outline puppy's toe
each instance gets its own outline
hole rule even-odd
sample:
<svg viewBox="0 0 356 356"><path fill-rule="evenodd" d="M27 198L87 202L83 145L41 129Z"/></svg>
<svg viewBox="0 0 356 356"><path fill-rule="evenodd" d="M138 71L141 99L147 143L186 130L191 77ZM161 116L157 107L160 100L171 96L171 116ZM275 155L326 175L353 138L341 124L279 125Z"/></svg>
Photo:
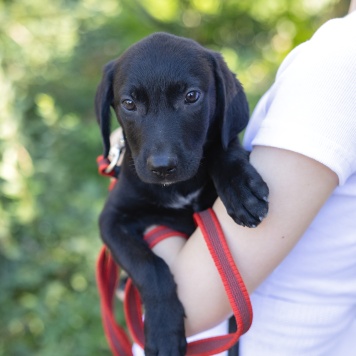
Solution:
<svg viewBox="0 0 356 356"><path fill-rule="evenodd" d="M268 202L264 200L258 200L254 197L248 197L243 203L243 204L245 211L244 217L243 221L244 221L246 226L254 228L255 227L267 216L268 210Z"/></svg>
<svg viewBox="0 0 356 356"><path fill-rule="evenodd" d="M247 184L251 192L256 198L260 200L268 203L269 190L267 185L262 179L259 175L254 175L254 176L249 179L248 178Z"/></svg>
<svg viewBox="0 0 356 356"><path fill-rule="evenodd" d="M236 223L244 227L254 228L258 226L258 225L262 220L265 215L261 216L262 217L255 215L251 214L250 210L252 210L255 208L255 204L253 204L253 207L246 208L243 204L239 203L241 204L235 205L234 209L228 209L227 211L230 216ZM266 209L262 209L260 210L264 210Z"/></svg>

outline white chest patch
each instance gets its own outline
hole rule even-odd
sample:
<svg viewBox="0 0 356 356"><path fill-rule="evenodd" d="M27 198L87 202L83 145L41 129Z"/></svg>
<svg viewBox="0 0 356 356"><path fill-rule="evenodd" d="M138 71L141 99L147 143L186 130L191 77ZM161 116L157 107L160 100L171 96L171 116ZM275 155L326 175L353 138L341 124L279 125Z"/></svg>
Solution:
<svg viewBox="0 0 356 356"><path fill-rule="evenodd" d="M180 209L188 206L191 205L194 200L200 195L202 188L200 188L200 189L185 196L179 194L175 194L169 202L166 202L165 206L169 208L178 209Z"/></svg>

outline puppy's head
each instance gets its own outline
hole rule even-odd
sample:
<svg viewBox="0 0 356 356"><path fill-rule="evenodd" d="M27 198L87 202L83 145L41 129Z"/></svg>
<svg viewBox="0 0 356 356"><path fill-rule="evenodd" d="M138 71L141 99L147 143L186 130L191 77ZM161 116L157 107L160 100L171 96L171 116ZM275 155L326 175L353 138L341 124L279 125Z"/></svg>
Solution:
<svg viewBox="0 0 356 356"><path fill-rule="evenodd" d="M112 107L124 132L128 148L132 156L136 172L142 181L149 183L169 184L190 179L196 174L203 156L203 151L209 140L220 140L222 146L226 149L231 141L245 128L249 117L247 101L242 88L234 74L230 72L222 58L219 54L208 50L191 40L163 33L156 33L131 46L120 58L109 63L105 67L103 77L97 91L95 103L97 119L100 125L104 144L104 155L107 156L110 148L110 107Z"/></svg>

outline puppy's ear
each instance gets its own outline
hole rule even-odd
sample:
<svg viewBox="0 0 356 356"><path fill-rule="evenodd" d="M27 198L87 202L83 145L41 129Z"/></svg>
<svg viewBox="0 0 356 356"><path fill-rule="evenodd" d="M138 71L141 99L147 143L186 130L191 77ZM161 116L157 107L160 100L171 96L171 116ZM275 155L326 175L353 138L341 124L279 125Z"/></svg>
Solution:
<svg viewBox="0 0 356 356"><path fill-rule="evenodd" d="M108 156L110 149L110 108L113 103L113 90L112 86L113 82L113 72L115 61L111 61L104 67L102 79L97 89L95 99L95 107L96 117L100 127L101 131L104 148L104 157Z"/></svg>
<svg viewBox="0 0 356 356"><path fill-rule="evenodd" d="M241 84L236 78L235 74L230 71L221 55L213 51L215 77L217 98L217 110L218 120L220 120L221 137L222 147L226 150L230 142L236 138L239 132L241 132L247 125L249 118L249 109L247 99Z"/></svg>

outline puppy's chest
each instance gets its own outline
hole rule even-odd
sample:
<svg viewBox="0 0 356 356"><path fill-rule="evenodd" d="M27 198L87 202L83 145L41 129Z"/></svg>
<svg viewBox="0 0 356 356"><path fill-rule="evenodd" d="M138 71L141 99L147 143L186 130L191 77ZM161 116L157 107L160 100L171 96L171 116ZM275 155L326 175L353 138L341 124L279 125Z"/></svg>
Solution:
<svg viewBox="0 0 356 356"><path fill-rule="evenodd" d="M216 199L217 195L215 188L211 180L207 180L204 184L197 186L192 189L188 191L185 189L174 189L167 194L161 201L161 203L165 208L174 209L181 209L190 211L190 213L204 210L212 206Z"/></svg>
<svg viewBox="0 0 356 356"><path fill-rule="evenodd" d="M163 203L163 204L166 208L179 209L193 208L193 210L196 210L197 205L197 209L200 204L200 199L202 192L203 188L200 188L187 194L183 194L180 192L171 192L171 193Z"/></svg>

